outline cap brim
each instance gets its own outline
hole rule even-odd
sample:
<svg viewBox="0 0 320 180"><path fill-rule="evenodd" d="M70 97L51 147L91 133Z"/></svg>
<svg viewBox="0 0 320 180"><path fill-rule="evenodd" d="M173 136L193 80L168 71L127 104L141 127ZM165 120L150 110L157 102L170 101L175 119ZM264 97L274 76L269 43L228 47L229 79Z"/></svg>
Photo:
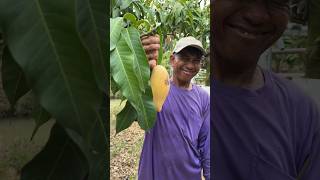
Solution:
<svg viewBox="0 0 320 180"><path fill-rule="evenodd" d="M178 53L183 49L187 47L192 47L196 48L202 52L204 55L206 53L204 49L200 46L195 44L191 44L183 47L179 47L181 48L174 50L174 53Z"/></svg>

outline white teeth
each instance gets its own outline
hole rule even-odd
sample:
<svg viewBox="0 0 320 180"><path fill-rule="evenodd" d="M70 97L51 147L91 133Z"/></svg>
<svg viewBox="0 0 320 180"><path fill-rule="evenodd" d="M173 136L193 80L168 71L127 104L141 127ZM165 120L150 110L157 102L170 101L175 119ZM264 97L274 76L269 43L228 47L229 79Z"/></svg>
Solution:
<svg viewBox="0 0 320 180"><path fill-rule="evenodd" d="M193 74L191 72L183 70L186 74Z"/></svg>
<svg viewBox="0 0 320 180"><path fill-rule="evenodd" d="M257 36L257 34L251 33L245 31L241 31L241 33L245 36L249 37L253 37Z"/></svg>
<svg viewBox="0 0 320 180"><path fill-rule="evenodd" d="M254 34L244 31L240 32L245 35L254 35Z"/></svg>

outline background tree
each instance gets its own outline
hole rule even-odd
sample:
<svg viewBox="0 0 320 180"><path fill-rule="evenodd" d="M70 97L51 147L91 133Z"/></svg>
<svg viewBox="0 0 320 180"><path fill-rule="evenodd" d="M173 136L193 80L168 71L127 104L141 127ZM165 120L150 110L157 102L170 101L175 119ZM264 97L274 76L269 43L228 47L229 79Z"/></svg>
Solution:
<svg viewBox="0 0 320 180"><path fill-rule="evenodd" d="M208 48L209 40L209 7L206 1L199 2L188 0L180 0L176 1L170 0L155 1L149 0L129 0L125 1L120 0L112 2L110 45L111 82L113 94L120 90L126 104L123 110L117 116L117 120L116 127L117 133L127 128L136 120L137 120L141 128L147 131L154 125L156 113L152 101L152 94L148 83L150 76L150 72L146 56L140 41L140 35L160 34L161 46L159 53L158 64L162 64L168 68L168 58L172 50L174 45L179 38L187 36L193 36L203 41L205 48Z"/></svg>
<svg viewBox="0 0 320 180"><path fill-rule="evenodd" d="M291 8L291 17L292 21L297 23L304 24L308 24L308 32L307 53L307 57L305 65L306 68L305 73L308 78L320 79L320 23L319 19L320 15L320 2L317 0L293 0Z"/></svg>
<svg viewBox="0 0 320 180"><path fill-rule="evenodd" d="M306 75L308 78L319 79L320 79L320 20L319 22L320 16L320 2L317 0L309 0L308 3L308 33L308 52L306 64Z"/></svg>

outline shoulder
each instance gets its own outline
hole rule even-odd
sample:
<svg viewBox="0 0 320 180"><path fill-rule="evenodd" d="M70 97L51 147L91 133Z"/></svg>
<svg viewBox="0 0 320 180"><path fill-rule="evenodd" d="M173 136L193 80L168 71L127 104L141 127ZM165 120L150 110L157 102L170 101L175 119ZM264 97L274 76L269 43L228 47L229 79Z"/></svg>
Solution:
<svg viewBox="0 0 320 180"><path fill-rule="evenodd" d="M302 119L306 119L302 122L309 124L319 123L319 107L316 103L314 99L304 90L302 88L292 81L281 77L278 75L274 73L269 71L268 73L269 73L271 81L271 85L274 92L273 95L279 100L287 106L287 110L292 114L297 118Z"/></svg>
<svg viewBox="0 0 320 180"><path fill-rule="evenodd" d="M207 106L210 102L210 97L209 93L210 91L210 87L205 88L195 84L193 84L194 91L197 96L201 102L202 102L204 106Z"/></svg>
<svg viewBox="0 0 320 180"><path fill-rule="evenodd" d="M193 85L194 91L198 94L203 97L205 97L209 98L210 88L210 87L203 86L201 85L202 86L194 84Z"/></svg>
<svg viewBox="0 0 320 180"><path fill-rule="evenodd" d="M302 138L304 142L306 136L311 134L312 135L320 129L320 120L319 107L316 103L314 99L304 90L299 86L292 81L281 77L276 74L269 71L273 93L271 95L278 101L274 101L285 106L287 111L288 115L294 124L296 134L297 138Z"/></svg>
<svg viewBox="0 0 320 180"><path fill-rule="evenodd" d="M290 101L295 104L302 104L300 103L306 104L304 103L310 104L314 103L314 102L310 96L300 87L290 80L284 78L270 71L266 71L267 75L269 75L270 81L274 91L280 95L287 100Z"/></svg>

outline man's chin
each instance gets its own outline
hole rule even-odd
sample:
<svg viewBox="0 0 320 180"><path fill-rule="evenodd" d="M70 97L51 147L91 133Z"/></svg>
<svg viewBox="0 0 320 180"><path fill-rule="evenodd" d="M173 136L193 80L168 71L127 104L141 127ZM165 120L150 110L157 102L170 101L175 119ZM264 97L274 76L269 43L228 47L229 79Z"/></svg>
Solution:
<svg viewBox="0 0 320 180"><path fill-rule="evenodd" d="M249 67L253 66L253 65L257 64L258 61L262 52L261 53L253 54L249 52L245 52L231 53L225 52L218 58L217 59L219 64L224 64L224 66L228 65L228 66L232 67L232 66L240 68Z"/></svg>

